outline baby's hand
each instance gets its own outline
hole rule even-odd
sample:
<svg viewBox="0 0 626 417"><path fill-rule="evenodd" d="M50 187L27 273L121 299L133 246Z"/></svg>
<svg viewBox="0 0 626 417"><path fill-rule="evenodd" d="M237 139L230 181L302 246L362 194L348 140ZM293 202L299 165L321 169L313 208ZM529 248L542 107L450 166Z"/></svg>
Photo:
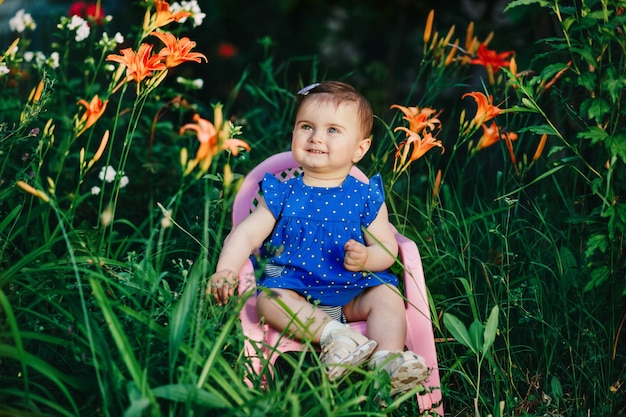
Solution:
<svg viewBox="0 0 626 417"><path fill-rule="evenodd" d="M234 292L238 284L238 275L234 271L228 270L221 270L223 271L218 271L211 276L207 284L206 295L210 297L211 293L219 306L223 305L227 302L228 298L234 295Z"/></svg>
<svg viewBox="0 0 626 417"><path fill-rule="evenodd" d="M363 270L368 258L368 248L364 245L360 243L353 239L350 239L344 246L345 253L344 260L344 266L347 270L355 272Z"/></svg>

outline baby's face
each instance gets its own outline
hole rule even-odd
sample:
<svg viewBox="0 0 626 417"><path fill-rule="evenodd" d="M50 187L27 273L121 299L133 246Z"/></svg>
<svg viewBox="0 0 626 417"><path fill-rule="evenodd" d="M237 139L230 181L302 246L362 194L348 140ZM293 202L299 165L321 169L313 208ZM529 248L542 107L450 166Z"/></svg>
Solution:
<svg viewBox="0 0 626 417"><path fill-rule="evenodd" d="M294 158L302 167L306 175L318 177L324 180L339 179L343 181L354 163L359 161L369 149L370 139L363 137L362 125L359 119L356 104L352 102L345 102L337 103L329 99L328 94L319 94L302 103L297 114L292 137L292 153Z"/></svg>

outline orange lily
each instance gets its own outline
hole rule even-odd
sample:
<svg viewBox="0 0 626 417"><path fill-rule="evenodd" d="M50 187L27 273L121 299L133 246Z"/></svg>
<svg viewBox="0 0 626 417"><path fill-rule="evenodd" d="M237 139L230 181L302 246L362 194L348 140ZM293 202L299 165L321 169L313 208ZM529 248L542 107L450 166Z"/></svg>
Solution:
<svg viewBox="0 0 626 417"><path fill-rule="evenodd" d="M403 112L405 121L406 119L409 123L409 130L416 133L419 133L427 128L432 131L439 125L441 125L441 121L437 118L441 112L437 113L437 111L431 108L424 108L420 109L419 107L406 107L395 104L389 107L392 108L396 108Z"/></svg>
<svg viewBox="0 0 626 417"><path fill-rule="evenodd" d="M185 62L192 61L199 63L204 59L205 62L209 62L204 54L197 52L189 52L196 46L196 42L192 41L187 37L185 37L178 39L173 34L162 32L153 32L150 34L160 39L165 45L165 47L159 51L158 55L165 58L165 64L167 68L171 68Z"/></svg>
<svg viewBox="0 0 626 417"><path fill-rule="evenodd" d="M201 118L199 114L194 114L193 119L194 123L188 123L181 127L179 133L182 135L185 131L190 130L195 131L195 132L200 143L200 145L196 153L195 161L203 160L208 157L212 158L217 152L217 131L214 125L208 120Z"/></svg>
<svg viewBox="0 0 626 417"><path fill-rule="evenodd" d="M517 139L518 137L517 133L513 132L505 132L501 134L501 139L503 139L504 140L512 162L516 173L517 174L519 175L516 158L515 155L513 148L512 141Z"/></svg>
<svg viewBox="0 0 626 417"><path fill-rule="evenodd" d="M477 112L464 133L466 133L471 130L488 121L500 114L502 110L492 103L493 99L492 95L486 96L480 92L471 92L463 95L462 98L469 96L475 100L477 104Z"/></svg>
<svg viewBox="0 0 626 417"><path fill-rule="evenodd" d="M242 148L250 152L250 146L244 141L239 139L233 138L225 140L221 147L222 150L227 150L231 152L234 156L238 156L240 149Z"/></svg>
<svg viewBox="0 0 626 417"><path fill-rule="evenodd" d="M481 43L478 48L476 58L471 59L470 64L476 64L483 65L487 70L491 86L495 83L494 74L502 67L509 67L510 61L510 57L515 51L510 51L498 53L494 50L489 50L484 43Z"/></svg>
<svg viewBox="0 0 626 417"><path fill-rule="evenodd" d="M78 122L78 126L82 126L80 131L76 134L79 136L96 123L96 122L102 115L106 109L107 103L108 105L108 100L102 101L96 93L89 103L83 99L78 100L77 104L84 106L86 110L82 117Z"/></svg>
<svg viewBox="0 0 626 417"><path fill-rule="evenodd" d="M200 162L203 171L207 171L214 157L220 150L230 150L236 157L241 147L250 152L250 146L243 140L232 138L226 138L229 132L227 125L223 123L221 106L215 107L215 113L214 117L217 127L208 120L202 118L199 114L194 114L193 119L194 123L189 123L182 126L179 132L181 135L186 131L191 130L196 132L200 145L196 153L195 159L189 164L186 170L185 175L189 173Z"/></svg>
<svg viewBox="0 0 626 417"><path fill-rule="evenodd" d="M144 20L144 24L143 28L145 33L164 26L175 21L177 22L192 15L190 12L181 10L174 13L171 10L168 2L164 0L154 0L155 10L155 14L151 17L148 11Z"/></svg>
<svg viewBox="0 0 626 417"><path fill-rule="evenodd" d="M492 68L496 71L503 67L508 67L510 63L510 57L515 51L509 51L498 53L494 50L488 49L485 43L481 43L478 48L477 53L477 57L472 59L470 62L472 64L477 64Z"/></svg>
<svg viewBox="0 0 626 417"><path fill-rule="evenodd" d="M440 147L443 153L445 149L440 141L433 137L430 132L426 133L423 137L403 126L394 128L394 131L402 130L406 133L407 139L401 143L397 151L396 152L393 171L399 174L406 170L411 163L424 155L432 148L436 146ZM409 157L409 151L412 149Z"/></svg>
<svg viewBox="0 0 626 417"><path fill-rule="evenodd" d="M126 81L135 80L138 84L147 77L151 76L154 71L161 71L166 69L166 65L162 61L163 57L159 55L151 55L153 45L142 43L136 53L130 48L126 48L120 51L121 55L109 54L105 60L117 62L127 67L126 76Z"/></svg>
<svg viewBox="0 0 626 417"><path fill-rule="evenodd" d="M498 127L496 123L492 122L490 126L487 126L487 124L482 124L481 126L483 130L483 134L479 140L475 148L474 147L474 152L475 152L488 147L496 143L500 140L500 135Z"/></svg>

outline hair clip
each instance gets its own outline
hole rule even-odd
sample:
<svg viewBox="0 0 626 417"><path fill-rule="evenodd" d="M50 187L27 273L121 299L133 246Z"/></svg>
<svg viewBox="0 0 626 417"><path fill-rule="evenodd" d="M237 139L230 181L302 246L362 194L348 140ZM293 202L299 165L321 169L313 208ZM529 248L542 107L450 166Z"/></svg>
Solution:
<svg viewBox="0 0 626 417"><path fill-rule="evenodd" d="M319 86L321 84L319 83L313 83L303 88L297 92L297 95L301 95L305 96L308 95L311 90Z"/></svg>

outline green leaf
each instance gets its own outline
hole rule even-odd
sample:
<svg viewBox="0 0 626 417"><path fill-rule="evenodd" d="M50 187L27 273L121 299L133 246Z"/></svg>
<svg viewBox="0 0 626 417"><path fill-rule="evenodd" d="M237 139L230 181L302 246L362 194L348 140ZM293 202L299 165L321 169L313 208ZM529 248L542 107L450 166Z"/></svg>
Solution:
<svg viewBox="0 0 626 417"><path fill-rule="evenodd" d="M512 113L534 113L538 112L536 110L532 110L526 107L520 106L514 105L516 106L512 106L506 110L509 112Z"/></svg>
<svg viewBox="0 0 626 417"><path fill-rule="evenodd" d="M612 104L616 105L620 103L623 89L626 87L626 80L618 73L616 67L610 67L607 69L606 76L604 79L602 84L603 86L610 96Z"/></svg>
<svg viewBox="0 0 626 417"><path fill-rule="evenodd" d="M455 316L449 313L444 313L443 319L444 325L455 339L461 344L466 347L470 349L473 353L477 354L478 353L473 345L469 335L468 331L461 321Z"/></svg>
<svg viewBox="0 0 626 417"><path fill-rule="evenodd" d="M579 86L584 88L589 91L593 91L595 89L597 76L596 73L590 72L585 72L576 77L576 84Z"/></svg>
<svg viewBox="0 0 626 417"><path fill-rule="evenodd" d="M608 279L610 275L610 269L606 266L603 265L601 266L591 268L590 273L590 281L586 284L584 288L584 292L587 292L601 285Z"/></svg>
<svg viewBox="0 0 626 417"><path fill-rule="evenodd" d="M15 217L19 214L23 206L22 204L18 204L10 213L4 215L4 217L0 223L0 232L1 232L6 228L8 224L12 222Z"/></svg>
<svg viewBox="0 0 626 417"><path fill-rule="evenodd" d="M557 63L546 66L540 73L540 77L542 80L546 80L550 79L555 76L558 72L568 67L567 63L559 62L561 63Z"/></svg>
<svg viewBox="0 0 626 417"><path fill-rule="evenodd" d="M478 320L474 320L470 326L469 331L469 335L472 345L474 351L480 351L483 344L483 324Z"/></svg>
<svg viewBox="0 0 626 417"><path fill-rule="evenodd" d="M601 122L604 118L606 114L610 112L612 108L609 103L605 100L601 98L596 98L592 100L591 106L588 108L587 114L588 118L593 119L597 122Z"/></svg>
<svg viewBox="0 0 626 417"><path fill-rule="evenodd" d="M535 102L532 101L526 97L523 97L521 100L523 105L531 111L534 112L539 112L539 108L537 107Z"/></svg>
<svg viewBox="0 0 626 417"><path fill-rule="evenodd" d="M557 400L559 400L563 398L563 389L561 384L559 380L554 376L553 376L550 383L551 385L552 396Z"/></svg>
<svg viewBox="0 0 626 417"><path fill-rule="evenodd" d="M484 334L484 340L482 350L484 352L488 351L495 341L498 326L499 318L499 309L497 305L494 305L489 316L485 327Z"/></svg>
<svg viewBox="0 0 626 417"><path fill-rule="evenodd" d="M608 149L611 155L617 156L621 158L622 162L626 163L626 133L620 133L614 136L610 136L608 140Z"/></svg>
<svg viewBox="0 0 626 417"><path fill-rule="evenodd" d="M590 236L587 240L586 246L585 255L588 258L592 256L596 250L600 251L601 253L605 253L608 247L609 241L607 235L603 234L595 234Z"/></svg>
<svg viewBox="0 0 626 417"><path fill-rule="evenodd" d="M538 4L542 7L549 7L550 5L551 4L547 1L543 0L516 0L512 1L505 7L504 12L505 13L511 9L521 6L528 6L534 4Z"/></svg>
<svg viewBox="0 0 626 417"><path fill-rule="evenodd" d="M161 398L181 403L189 403L209 408L225 408L230 407L230 404L222 398L214 394L202 389L200 389L192 385L176 384L171 384L154 388L153 391L154 397Z"/></svg>
<svg viewBox="0 0 626 417"><path fill-rule="evenodd" d="M202 257L196 262L195 262L188 275L188 281L180 299L173 309L170 319L170 331L169 348L170 366L174 366L183 340L193 320L191 319L198 295L198 287L203 275L206 270L206 264L207 260Z"/></svg>
<svg viewBox="0 0 626 417"><path fill-rule="evenodd" d="M519 130L520 133L528 131L539 135L547 134L548 135L555 135L556 133L554 129L549 125L545 124L541 125L533 125L525 127Z"/></svg>
<svg viewBox="0 0 626 417"><path fill-rule="evenodd" d="M591 126L585 130L578 133L576 138L590 139L592 144L597 144L595 143L601 142L607 139L609 135L606 131L596 126Z"/></svg>
<svg viewBox="0 0 626 417"><path fill-rule="evenodd" d="M136 386L141 386L144 379L144 374L141 366L135 355L133 348L122 325L113 310L111 303L101 283L101 276L94 273L89 276L89 280L94 298L101 310L119 353L120 356L125 365L127 370Z"/></svg>

